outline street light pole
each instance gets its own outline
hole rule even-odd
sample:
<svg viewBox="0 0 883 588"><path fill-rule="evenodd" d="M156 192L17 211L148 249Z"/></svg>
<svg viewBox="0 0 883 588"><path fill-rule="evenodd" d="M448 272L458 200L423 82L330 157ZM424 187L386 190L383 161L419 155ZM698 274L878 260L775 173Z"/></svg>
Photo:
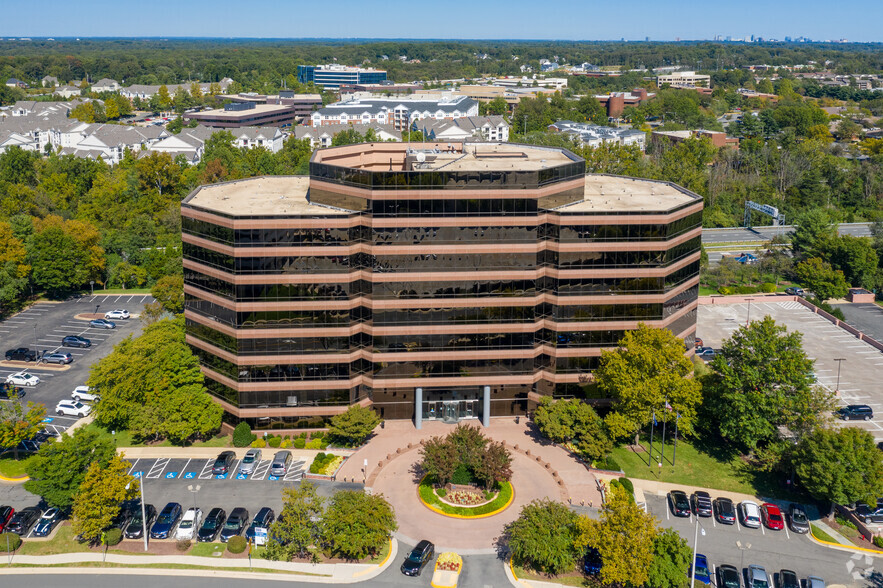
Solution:
<svg viewBox="0 0 883 588"><path fill-rule="evenodd" d="M143 471L140 477L139 475L141 498L142 522L142 530L144 542L144 549L146 553L148 550L148 544L147 525L146 514L145 499L143 481Z"/></svg>
<svg viewBox="0 0 883 588"><path fill-rule="evenodd" d="M192 493L193 497L193 505L194 513L196 510L196 495L200 489L202 487L199 485L188 485L188 490Z"/></svg>
<svg viewBox="0 0 883 588"><path fill-rule="evenodd" d="M698 540L700 529L700 525L699 518L700 517L696 516L696 526L694 536L694 543L692 561L690 583L691 581L690 588L694 588L695 584L696 564L696 560L698 548ZM703 536L705 535L705 531L703 527L701 531Z"/></svg>
<svg viewBox="0 0 883 588"><path fill-rule="evenodd" d="M750 325L750 318L751 302L755 299L751 298L746 298L746 300L748 304L746 325Z"/></svg>
<svg viewBox="0 0 883 588"><path fill-rule="evenodd" d="M839 393L839 389L841 370L842 362L847 360L844 358L835 358L834 361L838 362L837 381L835 389L835 393Z"/></svg>

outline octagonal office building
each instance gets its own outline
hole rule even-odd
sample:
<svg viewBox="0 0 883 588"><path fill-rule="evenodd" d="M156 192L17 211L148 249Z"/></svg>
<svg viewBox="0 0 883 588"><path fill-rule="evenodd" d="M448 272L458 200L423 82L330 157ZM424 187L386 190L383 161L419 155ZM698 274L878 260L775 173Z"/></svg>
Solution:
<svg viewBox="0 0 883 588"><path fill-rule="evenodd" d="M297 426L342 412L355 403L373 407L385 418L453 421L525 414L545 395L580 395L603 350L615 347L625 332L642 322L674 332L692 350L696 326L702 198L672 183L585 173L585 161L566 150L513 143L366 143L320 150L311 159L309 177L260 177L197 188L182 202L187 341L200 360L208 388L234 421L244 419L258 426Z"/></svg>

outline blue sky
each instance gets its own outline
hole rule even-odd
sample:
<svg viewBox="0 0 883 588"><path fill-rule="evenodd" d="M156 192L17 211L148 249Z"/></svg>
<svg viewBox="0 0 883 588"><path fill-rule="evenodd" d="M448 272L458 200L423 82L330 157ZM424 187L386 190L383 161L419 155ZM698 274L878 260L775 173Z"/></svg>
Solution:
<svg viewBox="0 0 883 588"><path fill-rule="evenodd" d="M883 41L883 0L854 0L843 5L819 0L743 0L735 3L718 0L561 0L552 3L533 0L484 1L442 0L435 2L408 0L335 0L330 2L299 0L47 0L28 2L4 0L0 37L18 36L229 37L295 38L314 37L353 38L550 39L570 40L651 39L656 40L709 39L717 35L740 37L754 35L770 38L806 36L817 40L846 38L852 41Z"/></svg>

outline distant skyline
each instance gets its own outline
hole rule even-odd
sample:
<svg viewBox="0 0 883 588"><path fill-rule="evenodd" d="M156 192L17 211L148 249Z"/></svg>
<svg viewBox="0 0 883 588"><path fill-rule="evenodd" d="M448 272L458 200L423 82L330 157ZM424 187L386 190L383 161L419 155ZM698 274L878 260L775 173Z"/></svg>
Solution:
<svg viewBox="0 0 883 588"><path fill-rule="evenodd" d="M519 0L484 2L445 0L436 3L395 0L368 3L363 0L338 0L334 2L306 2L302 0L156 0L149 2L126 0L42 0L36 3L10 2L3 8L0 37L185 37L459 39L645 40L667 41L724 38L749 38L753 35L767 39L807 37L816 40L883 41L883 3L879 0L859 0L835 7L820 0L746 0L737 4L696 0L635 0L629 3L569 0L548 4Z"/></svg>

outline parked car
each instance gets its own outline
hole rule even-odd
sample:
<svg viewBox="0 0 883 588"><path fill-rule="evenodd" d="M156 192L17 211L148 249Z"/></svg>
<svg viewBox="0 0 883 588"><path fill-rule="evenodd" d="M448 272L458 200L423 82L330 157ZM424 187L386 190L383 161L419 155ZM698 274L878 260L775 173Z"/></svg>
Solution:
<svg viewBox="0 0 883 588"><path fill-rule="evenodd" d="M5 400L16 399L24 396L24 392L21 387L16 386L11 383L9 383L5 382L0 382L0 399Z"/></svg>
<svg viewBox="0 0 883 588"><path fill-rule="evenodd" d="M113 520L109 528L118 528L122 533L130 522L134 514L134 510L129 506L123 506L117 516Z"/></svg>
<svg viewBox="0 0 883 588"><path fill-rule="evenodd" d="M802 297L806 296L805 292L802 288L796 287L789 287L785 289L785 293L789 295L794 295Z"/></svg>
<svg viewBox="0 0 883 588"><path fill-rule="evenodd" d="M33 535L36 537L45 537L49 535L57 524L59 522L63 519L63 512L57 508L49 508L42 514L33 530Z"/></svg>
<svg viewBox="0 0 883 588"><path fill-rule="evenodd" d="M17 534L21 536L26 535L30 529L37 521L41 515L41 511L35 507L27 507L16 512L9 521L5 527L5 532L9 532Z"/></svg>
<svg viewBox="0 0 883 588"><path fill-rule="evenodd" d="M192 540L196 538L195 534L202 520L202 511L198 508L189 508L184 514L177 528L175 535L175 540Z"/></svg>
<svg viewBox="0 0 883 588"><path fill-rule="evenodd" d="M702 491L696 491L690 497L693 514L703 517L711 517L713 514L713 507L711 498L708 492Z"/></svg>
<svg viewBox="0 0 883 588"><path fill-rule="evenodd" d="M232 451L224 451L219 454L214 463L212 469L212 475L219 475L228 473L235 459L235 453Z"/></svg>
<svg viewBox="0 0 883 588"><path fill-rule="evenodd" d="M705 555L696 552L695 559L695 567L691 571L691 577L695 578L696 582L707 585L711 585L712 579L708 561Z"/></svg>
<svg viewBox="0 0 883 588"><path fill-rule="evenodd" d="M769 579L765 570L762 566L752 564L747 567L746 574L746 588L770 588Z"/></svg>
<svg viewBox="0 0 883 588"><path fill-rule="evenodd" d="M261 449L249 449L242 460L239 467L239 473L245 475L253 473L257 465L261 459Z"/></svg>
<svg viewBox="0 0 883 588"><path fill-rule="evenodd" d="M603 561L600 553L598 549L589 547L585 555L583 561L583 570L586 575L594 575L599 574L603 565Z"/></svg>
<svg viewBox="0 0 883 588"><path fill-rule="evenodd" d="M92 392L89 386L82 385L75 388L71 395L72 399L79 402L96 402L100 401L100 395Z"/></svg>
<svg viewBox="0 0 883 588"><path fill-rule="evenodd" d="M143 519L141 508L138 508L133 516L124 530L124 536L128 539L139 539L143 537L144 528L151 528L157 517L157 512L155 507L150 504L145 504L143 508L145 517Z"/></svg>
<svg viewBox="0 0 883 588"><path fill-rule="evenodd" d="M60 400L56 406L55 410L58 415L67 416L85 417L90 414L92 407L73 400Z"/></svg>
<svg viewBox="0 0 883 588"><path fill-rule="evenodd" d="M411 576L419 576L424 568L432 559L434 555L434 545L430 542L422 539L408 555L402 565L401 570L404 575Z"/></svg>
<svg viewBox="0 0 883 588"><path fill-rule="evenodd" d="M799 579L795 572L783 568L776 576L776 584L777 588L801 588Z"/></svg>
<svg viewBox="0 0 883 588"><path fill-rule="evenodd" d="M37 357L37 352L25 347L21 347L16 349L7 350L5 354L5 359L8 361L24 361L26 362L35 361Z"/></svg>
<svg viewBox="0 0 883 588"><path fill-rule="evenodd" d="M127 310L121 309L115 309L117 310L112 310L105 313L104 316L105 319L120 319L125 320L130 318L130 314Z"/></svg>
<svg viewBox="0 0 883 588"><path fill-rule="evenodd" d="M91 340L81 336L75 335L65 336L62 340L62 347L68 347L87 348L91 347Z"/></svg>
<svg viewBox="0 0 883 588"><path fill-rule="evenodd" d="M784 530L784 518L779 508L775 504L769 503L764 503L761 507L761 514L764 525L771 530Z"/></svg>
<svg viewBox="0 0 883 588"><path fill-rule="evenodd" d="M245 533L246 538L252 541L255 539L257 528L263 528L268 530L270 525L275 521L275 515L273 510L268 507L262 507L255 516Z"/></svg>
<svg viewBox="0 0 883 588"><path fill-rule="evenodd" d="M759 506L754 501L744 501L739 504L740 517L744 526L751 528L759 528L761 523Z"/></svg>
<svg viewBox="0 0 883 588"><path fill-rule="evenodd" d="M222 508L215 507L209 511L197 533L197 542L213 542L226 521L226 513Z"/></svg>
<svg viewBox="0 0 883 588"><path fill-rule="evenodd" d="M154 539L165 539L171 537L175 526L182 517L182 506L178 503L170 502L162 510L151 528L150 537Z"/></svg>
<svg viewBox="0 0 883 588"><path fill-rule="evenodd" d="M112 321L101 318L98 319L94 319L89 322L89 326L94 328L109 329L116 329L116 324Z"/></svg>
<svg viewBox="0 0 883 588"><path fill-rule="evenodd" d="M717 588L742 588L741 578L738 570L734 566L725 564L717 567Z"/></svg>
<svg viewBox="0 0 883 588"><path fill-rule="evenodd" d="M702 359L707 362L713 360L717 353L713 348L709 347L702 347L696 351L696 355Z"/></svg>
<svg viewBox="0 0 883 588"><path fill-rule="evenodd" d="M714 508L717 521L721 523L731 525L736 523L736 509L731 499L724 497L720 497L714 501Z"/></svg>
<svg viewBox="0 0 883 588"><path fill-rule="evenodd" d="M873 419L873 411L871 407L867 405L848 405L838 410L836 413L842 420L863 420L867 421Z"/></svg>
<svg viewBox="0 0 883 588"><path fill-rule="evenodd" d="M18 386L25 386L30 387L35 386L40 383L40 378L36 375L25 372L18 372L7 376L6 381L8 384L12 384Z"/></svg>
<svg viewBox="0 0 883 588"><path fill-rule="evenodd" d="M0 532L5 530L6 526L10 520L14 515L15 511L12 507L3 505L5 506L0 506Z"/></svg>
<svg viewBox="0 0 883 588"><path fill-rule="evenodd" d="M826 588L825 582L820 578L816 576L809 576L806 581L805 588Z"/></svg>
<svg viewBox="0 0 883 588"><path fill-rule="evenodd" d="M878 499L876 505L872 507L864 503L858 503L853 513L864 523L883 523L883 500Z"/></svg>
<svg viewBox="0 0 883 588"><path fill-rule="evenodd" d="M224 543L228 542L230 538L241 535L249 520L249 514L246 508L238 507L232 510L230 515L223 527L220 534L220 541Z"/></svg>
<svg viewBox="0 0 883 588"><path fill-rule="evenodd" d="M273 476L281 477L286 475L287 473L293 458L291 452L287 450L282 450L275 453L270 469L269 474Z"/></svg>
<svg viewBox="0 0 883 588"><path fill-rule="evenodd" d="M69 353L63 352L54 352L42 355L41 362L45 364L53 363L57 364L64 365L70 364L73 360L73 356Z"/></svg>
<svg viewBox="0 0 883 588"><path fill-rule="evenodd" d="M704 347L704 341L703 339L699 337L695 337L694 341L694 345L696 349L703 347Z"/></svg>
<svg viewBox="0 0 883 588"><path fill-rule="evenodd" d="M800 534L805 534L809 532L810 528L810 524L807 516L800 506L792 503L789 507L788 512L788 520L791 531Z"/></svg>
<svg viewBox="0 0 883 588"><path fill-rule="evenodd" d="M678 490L674 490L668 493L669 504L672 512L675 516L682 517L689 517L691 514L691 510L690 503L685 492Z"/></svg>

